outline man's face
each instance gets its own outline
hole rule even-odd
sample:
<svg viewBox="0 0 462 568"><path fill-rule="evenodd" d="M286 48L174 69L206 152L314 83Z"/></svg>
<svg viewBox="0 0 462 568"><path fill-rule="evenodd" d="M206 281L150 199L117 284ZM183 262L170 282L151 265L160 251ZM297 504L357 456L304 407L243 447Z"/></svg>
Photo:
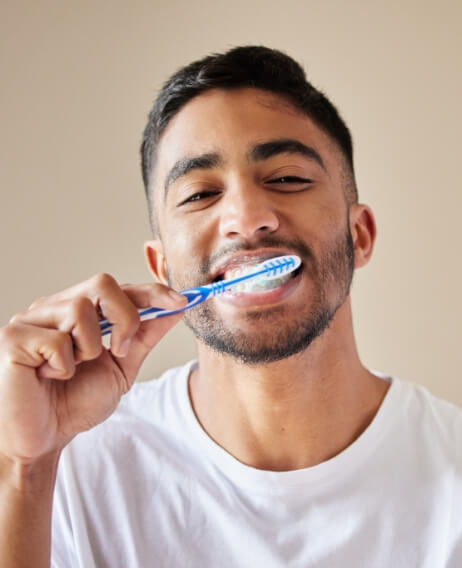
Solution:
<svg viewBox="0 0 462 568"><path fill-rule="evenodd" d="M283 99L258 89L241 89L234 91L212 90L193 99L172 119L160 141L152 187L160 235L159 249L165 258L168 283L177 290L208 283L217 278L229 277L233 270L244 269L267 258L287 254L297 254L303 261L302 269L287 281L273 289L238 293L214 298L185 314L185 321L199 338L207 344L248 364L268 363L300 352L322 333L348 295L354 267L354 255L344 191L345 178L341 154L329 138L306 116L296 111Z"/></svg>

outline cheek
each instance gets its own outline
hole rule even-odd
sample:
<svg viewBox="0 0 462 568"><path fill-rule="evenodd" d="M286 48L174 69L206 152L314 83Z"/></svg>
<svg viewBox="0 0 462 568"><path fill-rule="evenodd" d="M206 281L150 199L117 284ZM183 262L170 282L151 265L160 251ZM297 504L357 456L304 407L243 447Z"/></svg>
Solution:
<svg viewBox="0 0 462 568"><path fill-rule="evenodd" d="M296 207L292 207L289 212L284 212L285 218L285 224L283 219L281 225L289 227L298 237L305 241L311 246L315 248L322 247L322 243L327 243L338 234L343 227L345 222L345 214L326 200L324 202L310 203L303 203Z"/></svg>
<svg viewBox="0 0 462 568"><path fill-rule="evenodd" d="M177 223L172 223L171 229L163 234L163 240L169 283L174 289L182 289L195 286L199 283L200 268L203 264L209 252L207 245L207 239L203 238L200 231L190 228L186 228Z"/></svg>

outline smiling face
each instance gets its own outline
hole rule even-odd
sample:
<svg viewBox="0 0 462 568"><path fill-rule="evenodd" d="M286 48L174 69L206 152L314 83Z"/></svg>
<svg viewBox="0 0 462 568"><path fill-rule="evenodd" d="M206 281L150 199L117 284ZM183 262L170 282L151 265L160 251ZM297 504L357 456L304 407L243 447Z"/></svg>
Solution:
<svg viewBox="0 0 462 568"><path fill-rule="evenodd" d="M266 258L287 254L297 254L303 261L302 269L293 278L274 289L214 298L185 314L185 320L199 339L214 348L249 364L265 363L281 359L307 348L313 339L322 333L348 295L355 263L354 245L351 230L351 211L345 199L346 167L341 152L328 136L305 115L297 111L282 98L260 90L247 88L233 91L211 90L191 100L173 118L161 138L157 153L155 170L151 185L159 235L146 249L149 264L158 277L177 289L197 286L229 275L230 270L255 264Z"/></svg>

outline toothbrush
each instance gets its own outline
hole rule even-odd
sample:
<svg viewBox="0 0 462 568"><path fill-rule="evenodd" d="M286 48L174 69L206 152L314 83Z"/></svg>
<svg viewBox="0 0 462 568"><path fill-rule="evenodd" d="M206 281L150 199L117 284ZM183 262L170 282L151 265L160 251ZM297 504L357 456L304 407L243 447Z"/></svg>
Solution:
<svg viewBox="0 0 462 568"><path fill-rule="evenodd" d="M141 321L178 313L195 307L209 298L222 294L238 284L242 282L260 277L265 280L270 280L279 278L297 269L301 264L301 259L295 255L287 255L269 259L253 267L249 273L238 277L219 281L206 285L180 291L188 300L188 304L178 309L171 310L155 307L138 309ZM111 333L112 324L105 318L99 321L102 336Z"/></svg>

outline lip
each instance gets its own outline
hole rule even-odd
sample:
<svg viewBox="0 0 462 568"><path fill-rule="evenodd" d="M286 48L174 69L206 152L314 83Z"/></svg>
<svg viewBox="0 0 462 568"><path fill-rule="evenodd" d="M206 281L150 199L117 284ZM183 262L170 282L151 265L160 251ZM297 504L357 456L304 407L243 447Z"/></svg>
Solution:
<svg viewBox="0 0 462 568"><path fill-rule="evenodd" d="M218 277L222 276L226 271L246 266L252 266L268 260L268 259L286 255L295 254L293 251L269 249L259 249L261 250L245 251L230 256L220 262L213 270L211 276L211 281L215 281ZM233 294L236 296L239 294Z"/></svg>

